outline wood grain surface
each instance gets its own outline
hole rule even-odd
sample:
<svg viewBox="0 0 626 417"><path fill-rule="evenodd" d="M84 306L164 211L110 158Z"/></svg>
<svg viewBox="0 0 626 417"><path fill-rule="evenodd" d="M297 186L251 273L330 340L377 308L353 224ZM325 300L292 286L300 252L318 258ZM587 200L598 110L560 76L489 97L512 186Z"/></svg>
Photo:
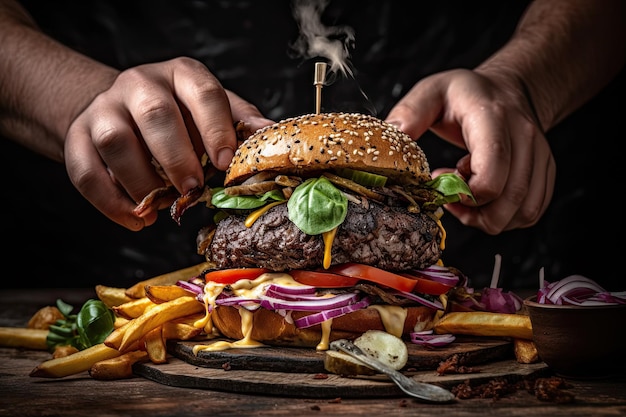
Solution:
<svg viewBox="0 0 626 417"><path fill-rule="evenodd" d="M383 375L368 377L343 377L335 374L319 373L260 371L244 370L220 369L195 366L173 356L167 364L158 364L147 363L135 365L134 370L136 374L165 385L187 388L193 388L249 394L264 394L284 397L329 398L365 398L406 396L398 387ZM510 361L499 361L481 365L475 373L463 374L438 375L435 371L424 371L406 372L405 374L419 381L431 383L450 388L467 380L478 383L495 378L504 378L511 381L515 381L527 376L539 375L548 369L543 363L535 364L520 364Z"/></svg>
<svg viewBox="0 0 626 417"><path fill-rule="evenodd" d="M324 353L305 348L269 347L245 349L235 349L213 352L199 352L197 356L191 351L196 342L170 342L169 349L172 355L167 364L138 363L134 368L135 373L162 384L180 387L206 389L232 392L315 398L360 398L402 396L402 392L384 374L368 377L344 377L326 372L323 365ZM503 378L514 380L546 371L546 364L522 364L512 361L511 342L502 339L461 337L450 345L433 350L407 342L410 357L402 373L418 380L450 387L469 379L475 381ZM439 375L436 370L439 364L455 355L458 363L473 369L471 373Z"/></svg>
<svg viewBox="0 0 626 417"><path fill-rule="evenodd" d="M349 398L342 394L351 393L353 380L336 376L315 382L316 374L304 372L293 375L271 373L269 381L283 379L281 390L294 384L342 384L338 387L329 387L324 398L306 391L308 396L291 396L292 390L273 395L227 391L244 389L237 378L249 378L257 372L202 367L185 363L172 356L171 363L152 367L155 373L164 374L171 372L174 376L158 375L159 381L137 376L128 379L107 381L93 379L85 372L61 379L33 378L28 374L42 362L50 358L50 352L0 347L0 416L41 417L127 416L140 417L217 417L262 416L282 417L305 416L343 417L387 415L406 417L485 417L489 416L560 417L606 417L626 415L626 375L605 379L580 380L568 379L565 391L575 398L574 402L565 404L540 399L530 392L522 389L507 394L498 399L490 398L460 399L452 404L430 404L392 393L383 397L384 389L395 389L391 383L378 381L376 387L385 386L366 398ZM32 288L0 291L0 326L24 326L35 311L42 306L53 305L57 297L76 305L93 296L93 289ZM530 372L536 366L541 370L542 365L518 365L513 358L473 365L481 372L465 375L448 375L440 377L428 370L415 372L412 377L445 385L454 384L460 377L481 383L496 373L494 366L514 378L527 378L518 376L519 368ZM260 391L260 383L254 381L250 390ZM188 378L193 369L198 374ZM210 382L215 389L207 389ZM270 387L276 391L279 384ZM180 387L184 381L188 387Z"/></svg>
<svg viewBox="0 0 626 417"><path fill-rule="evenodd" d="M227 364L230 369L254 370L280 372L325 372L323 363L324 359L324 352L309 348L269 347L234 349L213 352L207 351L202 351L195 355L192 350L195 345L206 342L188 341L178 341L169 344L168 349L174 355L194 365L212 368L221 368ZM456 341L446 346L435 348L429 348L411 343L406 343L409 355L407 364L403 370L434 370L439 366L440 362L456 354L460 365L471 365L513 357L512 345L511 341L495 338L481 337L459 336Z"/></svg>

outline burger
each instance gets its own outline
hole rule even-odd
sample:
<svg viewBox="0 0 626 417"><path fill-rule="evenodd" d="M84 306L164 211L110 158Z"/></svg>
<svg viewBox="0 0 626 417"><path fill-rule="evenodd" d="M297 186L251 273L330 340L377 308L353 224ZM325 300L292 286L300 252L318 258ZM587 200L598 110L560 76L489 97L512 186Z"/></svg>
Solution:
<svg viewBox="0 0 626 417"><path fill-rule="evenodd" d="M430 329L438 313L444 308L440 298L464 278L460 271L444 265L441 258L447 236L441 222L442 204L458 201L461 194L472 195L462 177L447 173L433 179L425 154L415 141L392 125L372 116L355 113L320 113L289 118L254 132L239 146L225 175L223 187L209 188L203 195L209 207L216 210L214 222L198 232L197 247L212 267L195 280L182 284L194 289L207 307L209 327L239 344L315 347L324 351L332 340L343 338L353 339L368 330L383 330L404 338L413 333Z"/></svg>

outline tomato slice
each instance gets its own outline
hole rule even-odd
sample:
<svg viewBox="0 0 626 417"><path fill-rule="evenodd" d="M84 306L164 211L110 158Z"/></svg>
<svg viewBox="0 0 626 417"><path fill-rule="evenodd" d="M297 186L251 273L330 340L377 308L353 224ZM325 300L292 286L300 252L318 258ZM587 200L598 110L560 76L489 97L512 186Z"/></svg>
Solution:
<svg viewBox="0 0 626 417"><path fill-rule="evenodd" d="M329 271L338 274L370 281L380 285L402 291L409 292L413 291L416 283L414 279L405 277L401 275L380 269L372 266L355 263L348 263L335 266L330 268Z"/></svg>
<svg viewBox="0 0 626 417"><path fill-rule="evenodd" d="M340 288L351 287L358 283L359 279L330 272L320 271L298 270L292 270L288 272L293 278L295 280L301 284L324 288Z"/></svg>
<svg viewBox="0 0 626 417"><path fill-rule="evenodd" d="M434 295L439 295L447 293L453 286L438 282L428 278L421 277L418 275L407 273L399 273L403 276L411 279L415 281L415 285L412 292L418 293Z"/></svg>
<svg viewBox="0 0 626 417"><path fill-rule="evenodd" d="M233 269L228 269L211 271L207 272L204 276L206 282L214 282L220 284L232 284L242 279L255 279L265 272L272 272L268 269L264 268L235 268Z"/></svg>

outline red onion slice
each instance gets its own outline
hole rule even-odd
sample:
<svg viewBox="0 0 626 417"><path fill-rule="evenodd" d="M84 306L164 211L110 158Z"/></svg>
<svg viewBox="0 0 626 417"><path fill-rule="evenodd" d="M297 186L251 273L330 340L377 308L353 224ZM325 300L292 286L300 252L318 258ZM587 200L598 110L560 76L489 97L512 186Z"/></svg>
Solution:
<svg viewBox="0 0 626 417"><path fill-rule="evenodd" d="M425 306L435 309L439 310L443 310L443 305L438 301L432 301L426 298L420 296L414 293L397 290L393 291L390 291L392 294L401 296L410 300L415 301Z"/></svg>
<svg viewBox="0 0 626 417"><path fill-rule="evenodd" d="M410 333L411 342L415 344L424 345L430 347L439 347L447 345L453 342L457 338L452 334L433 334L432 330L427 331L414 332Z"/></svg>
<svg viewBox="0 0 626 417"><path fill-rule="evenodd" d="M540 288L537 294L537 302L543 304L566 304L582 306L596 306L605 305L626 304L626 292L609 292L597 283L591 279L581 275L571 275L567 277L551 283L544 282L544 287Z"/></svg>
<svg viewBox="0 0 626 417"><path fill-rule="evenodd" d="M434 281L448 285L453 287L457 285L460 279L458 275L450 271L450 269L444 266L437 265L433 265L426 268L418 270L413 270L412 273Z"/></svg>
<svg viewBox="0 0 626 417"><path fill-rule="evenodd" d="M286 300L300 301L315 300L319 300L321 297L315 293L311 294L291 294L278 291L270 288L266 290L264 295L270 298L274 298Z"/></svg>
<svg viewBox="0 0 626 417"><path fill-rule="evenodd" d="M251 298L239 296L235 296L231 297L227 297L217 298L215 302L216 305L225 306L240 306L252 311L257 309L261 306L259 300L255 298Z"/></svg>
<svg viewBox="0 0 626 417"><path fill-rule="evenodd" d="M503 292L502 288L484 288L481 294L480 302L484 307L485 311L500 313L515 313L521 309L524 301L518 296L511 292Z"/></svg>
<svg viewBox="0 0 626 417"><path fill-rule="evenodd" d="M197 295L203 293L203 286L199 285L196 284L190 281L182 280L178 280L180 281L177 281L176 285L193 293Z"/></svg>
<svg viewBox="0 0 626 417"><path fill-rule="evenodd" d="M589 295L599 292L605 292L605 290L596 283L587 278L580 276L570 276L553 284L546 297L554 304L560 304L560 301L563 296L567 296L571 294L583 294L587 293Z"/></svg>
<svg viewBox="0 0 626 417"><path fill-rule="evenodd" d="M316 287L308 285L289 285L269 284L266 290L266 294L268 292L279 294L290 295L312 295L316 293Z"/></svg>
<svg viewBox="0 0 626 417"><path fill-rule="evenodd" d="M355 292L351 293L346 293L330 297L318 297L315 299L309 299L301 301L293 300L288 300L266 296L261 296L259 299L262 307L271 310L281 309L299 311L316 311L332 309L342 307L355 302L358 297L358 293Z"/></svg>
<svg viewBox="0 0 626 417"><path fill-rule="evenodd" d="M346 314L359 310L368 306L371 302L369 298L366 297L355 303L342 307L327 310L305 316L293 321L297 328L307 328L321 323L327 320L339 317Z"/></svg>

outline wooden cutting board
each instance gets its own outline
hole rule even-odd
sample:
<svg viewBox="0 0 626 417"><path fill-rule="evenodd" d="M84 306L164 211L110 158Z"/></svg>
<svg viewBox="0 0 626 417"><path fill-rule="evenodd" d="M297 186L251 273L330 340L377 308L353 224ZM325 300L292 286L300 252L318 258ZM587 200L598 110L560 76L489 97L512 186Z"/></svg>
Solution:
<svg viewBox="0 0 626 417"><path fill-rule="evenodd" d="M195 356L191 349L199 342L177 341L168 346L171 356L166 364L143 363L134 365L134 371L139 375L163 384L173 386L243 393L316 398L358 398L400 396L405 395L384 374L368 377L345 377L327 373L323 367L324 352L317 352L313 349L273 347L246 349L233 349L215 352L200 352ZM499 377L513 380L547 371L545 364L519 364L514 360L511 341L487 338L458 337L455 342L445 347L432 349L408 343L409 359L403 373L418 380L450 387L467 380L480 381ZM437 375L436 369L440 362L456 355L460 364L474 369L474 373Z"/></svg>
<svg viewBox="0 0 626 417"><path fill-rule="evenodd" d="M169 351L175 356L191 364L204 367L221 369L226 365L232 370L248 370L295 373L300 372L314 373L325 372L323 363L324 359L324 352L309 348L270 347L235 349L214 352L202 351L195 355L192 350L199 342L187 341L176 341L168 346ZM454 343L438 348L428 348L412 343L407 343L409 358L404 370L433 370L437 368L440 362L454 355L458 356L460 365L470 365L513 357L512 345L510 341L495 338L459 336Z"/></svg>

